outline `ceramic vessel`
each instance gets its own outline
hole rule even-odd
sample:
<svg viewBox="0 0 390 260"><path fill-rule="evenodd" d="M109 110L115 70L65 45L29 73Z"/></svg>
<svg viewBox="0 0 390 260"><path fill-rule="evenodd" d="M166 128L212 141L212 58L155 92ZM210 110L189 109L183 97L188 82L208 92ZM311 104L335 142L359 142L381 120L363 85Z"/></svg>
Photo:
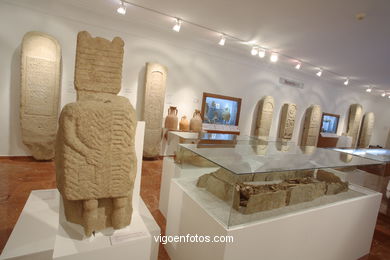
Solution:
<svg viewBox="0 0 390 260"><path fill-rule="evenodd" d="M165 128L167 128L169 130L177 130L178 123L178 119L177 115L178 111L176 107L170 106L168 110L168 114L165 120Z"/></svg>
<svg viewBox="0 0 390 260"><path fill-rule="evenodd" d="M202 129L202 120L201 115L199 110L195 109L195 111L193 115L193 117L190 121L190 130L196 132L200 132Z"/></svg>
<svg viewBox="0 0 390 260"><path fill-rule="evenodd" d="M179 129L182 131L189 131L190 129L189 121L185 115L184 116L183 115L179 124Z"/></svg>

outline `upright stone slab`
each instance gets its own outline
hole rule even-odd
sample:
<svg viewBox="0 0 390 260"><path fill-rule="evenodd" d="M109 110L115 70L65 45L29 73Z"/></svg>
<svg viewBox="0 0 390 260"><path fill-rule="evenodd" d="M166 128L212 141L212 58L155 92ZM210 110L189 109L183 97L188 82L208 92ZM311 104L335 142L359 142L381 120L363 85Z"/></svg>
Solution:
<svg viewBox="0 0 390 260"><path fill-rule="evenodd" d="M375 117L373 112L369 112L364 115L364 116L361 129L358 145L359 148L366 148L369 146L372 133L374 125Z"/></svg>
<svg viewBox="0 0 390 260"><path fill-rule="evenodd" d="M135 111L127 98L118 96L121 86L124 41L118 37L110 41L99 37L93 38L86 31L78 33L76 55L75 86L78 94L77 102L68 104L63 109L60 116L56 147L56 164L57 186L62 196L66 219L71 222L82 225L87 236L91 235L93 231L97 231L109 227L116 229L122 228L130 224L132 213L132 195L136 172L135 136L136 124L136 116Z"/></svg>
<svg viewBox="0 0 390 260"><path fill-rule="evenodd" d="M318 105L311 105L306 111L304 125L303 131L302 135L301 146L316 146L320 129L321 121L321 107Z"/></svg>
<svg viewBox="0 0 390 260"><path fill-rule="evenodd" d="M292 139L292 137L294 130L296 114L297 107L295 104L285 103L282 108L280 121L279 130L279 138L288 140Z"/></svg>
<svg viewBox="0 0 390 260"><path fill-rule="evenodd" d="M256 124L255 132L255 136L260 137L268 137L270 132L271 125L272 125L274 106L274 100L272 96L265 96L260 100L258 110Z"/></svg>
<svg viewBox="0 0 390 260"><path fill-rule="evenodd" d="M358 136L360 128L362 118L363 114L363 109L361 105L359 104L353 104L350 106L349 113L347 135L352 137L352 147L356 147L357 143Z"/></svg>
<svg viewBox="0 0 390 260"><path fill-rule="evenodd" d="M147 63L146 66L145 94L143 115L143 119L145 122L145 130L144 147L143 156L147 158L156 158L160 153L160 145L162 137L162 130L163 114L165 95L166 88L167 68L162 65L155 63Z"/></svg>
<svg viewBox="0 0 390 260"><path fill-rule="evenodd" d="M61 49L57 40L51 36L40 32L28 32L23 38L21 54L21 90L20 113L22 140L24 144L28 147L33 157L38 160L50 160L54 158L54 153L59 107L60 90L61 68Z"/></svg>

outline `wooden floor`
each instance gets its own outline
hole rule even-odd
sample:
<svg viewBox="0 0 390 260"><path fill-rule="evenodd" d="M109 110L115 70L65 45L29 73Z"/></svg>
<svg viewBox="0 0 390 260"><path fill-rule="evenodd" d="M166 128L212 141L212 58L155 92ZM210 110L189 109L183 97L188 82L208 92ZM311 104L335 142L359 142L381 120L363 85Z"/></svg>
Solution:
<svg viewBox="0 0 390 260"><path fill-rule="evenodd" d="M0 158L0 252L2 251L22 210L31 190L42 189L55 188L55 179L54 166L53 162L37 162L29 157ZM141 195L162 231L165 235L165 220L158 209L162 164L162 160L144 161L141 182ZM390 260L390 218L380 214L378 218L371 250L370 254L360 260ZM170 259L165 250L160 244L159 259Z"/></svg>

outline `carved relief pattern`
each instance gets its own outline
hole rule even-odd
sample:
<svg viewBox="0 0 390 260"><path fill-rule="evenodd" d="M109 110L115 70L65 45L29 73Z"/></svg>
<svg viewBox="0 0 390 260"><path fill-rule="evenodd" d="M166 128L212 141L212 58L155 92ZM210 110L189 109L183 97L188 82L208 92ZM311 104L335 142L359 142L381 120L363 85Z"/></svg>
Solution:
<svg viewBox="0 0 390 260"><path fill-rule="evenodd" d="M274 104L274 100L272 96L267 96L261 99L259 106L256 124L255 135L257 136L268 137L272 123L273 117Z"/></svg>
<svg viewBox="0 0 390 260"><path fill-rule="evenodd" d="M56 81L56 63L53 61L37 58L27 56L26 66L27 70L26 81L26 89L27 93L25 101L26 105L26 114L32 115L53 116L57 108L54 106L58 104L54 101L54 92Z"/></svg>
<svg viewBox="0 0 390 260"><path fill-rule="evenodd" d="M320 129L321 119L321 107L318 105L312 105L307 109L305 117L304 127L302 135L302 140L301 145L304 146L316 146Z"/></svg>
<svg viewBox="0 0 390 260"><path fill-rule="evenodd" d="M38 160L49 160L54 158L54 150L57 126L59 103L60 81L60 67L61 51L57 40L50 36L39 32L29 32L24 36L22 44L21 67L21 93L20 114L22 138L23 142L30 150L34 158Z"/></svg>
<svg viewBox="0 0 390 260"><path fill-rule="evenodd" d="M145 130L144 153L144 157L155 157L159 155L160 151L160 144L162 136L162 130L163 114L165 95L167 71L165 67L159 64L153 63L147 63L146 68L145 96L144 107L144 112L143 116L145 123L146 128Z"/></svg>
<svg viewBox="0 0 390 260"><path fill-rule="evenodd" d="M296 110L296 105L294 104L284 104L282 108L281 122L280 125L279 133L279 137L283 139L291 139L293 134L295 124Z"/></svg>

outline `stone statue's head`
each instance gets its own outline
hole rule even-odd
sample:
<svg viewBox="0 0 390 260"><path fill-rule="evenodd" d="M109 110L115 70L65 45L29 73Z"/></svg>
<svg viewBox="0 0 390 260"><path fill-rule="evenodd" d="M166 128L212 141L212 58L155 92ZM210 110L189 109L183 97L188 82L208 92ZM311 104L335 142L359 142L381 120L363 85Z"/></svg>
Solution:
<svg viewBox="0 0 390 260"><path fill-rule="evenodd" d="M77 91L83 91L99 93L105 93L118 94L121 88L122 70L124 47L124 42L121 38L116 37L111 41L98 37L94 38L86 31L78 32L76 54L75 77L75 87Z"/></svg>

